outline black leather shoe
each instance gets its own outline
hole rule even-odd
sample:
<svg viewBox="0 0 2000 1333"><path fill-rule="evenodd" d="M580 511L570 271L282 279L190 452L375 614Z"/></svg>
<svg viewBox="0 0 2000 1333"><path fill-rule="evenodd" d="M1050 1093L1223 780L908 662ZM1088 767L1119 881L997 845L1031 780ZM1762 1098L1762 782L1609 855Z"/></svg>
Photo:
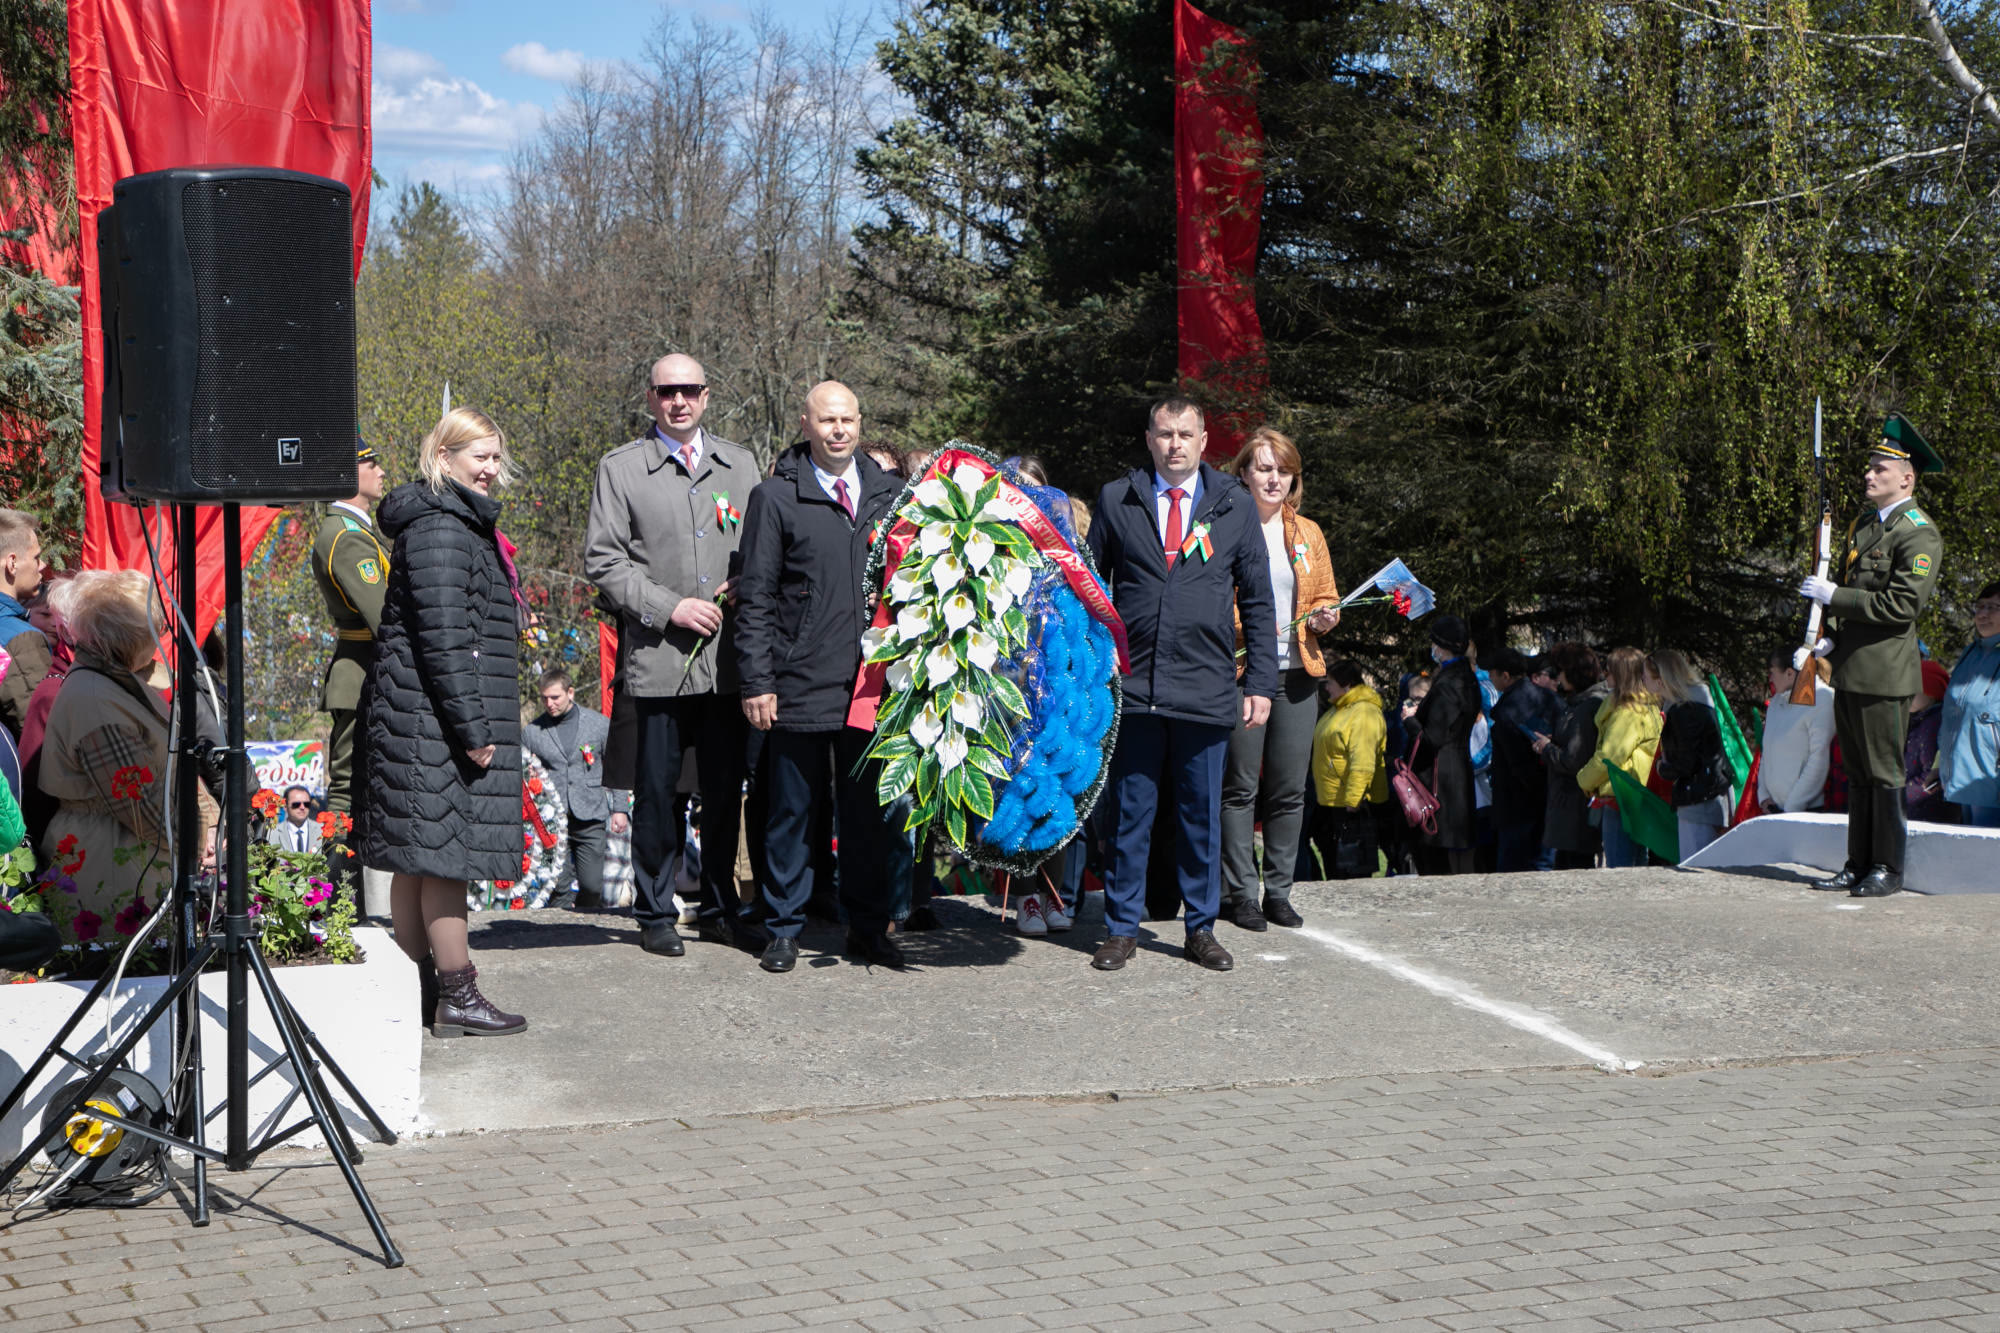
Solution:
<svg viewBox="0 0 2000 1333"><path fill-rule="evenodd" d="M759 959L759 966L769 973L785 973L794 969L798 956L798 946L794 939L783 937L773 937L765 947Z"/></svg>
<svg viewBox="0 0 2000 1333"><path fill-rule="evenodd" d="M1850 889L1850 897L1887 897L1904 890L1901 875L1887 866L1875 865Z"/></svg>
<svg viewBox="0 0 2000 1333"><path fill-rule="evenodd" d="M847 934L845 950L849 955L858 957L866 963L880 965L896 970L902 970L906 965L906 958L898 945L885 934L872 934L850 929Z"/></svg>
<svg viewBox="0 0 2000 1333"><path fill-rule="evenodd" d="M1265 932L1268 928L1268 922L1264 914L1255 903L1246 901L1234 907L1229 914L1229 918L1238 928L1253 932Z"/></svg>
<svg viewBox="0 0 2000 1333"><path fill-rule="evenodd" d="M1263 904L1263 914L1272 923L1282 927L1294 929L1303 926L1304 920L1287 900L1266 897Z"/></svg>
<svg viewBox="0 0 2000 1333"><path fill-rule="evenodd" d="M1846 864L1840 872L1826 879L1810 883L1807 887L1820 891L1843 892L1851 890L1863 877L1865 872L1850 862Z"/></svg>
<svg viewBox="0 0 2000 1333"><path fill-rule="evenodd" d="M605 905L601 893L585 890L578 890L573 901L570 905L571 910L582 912L602 911Z"/></svg>
<svg viewBox="0 0 2000 1333"><path fill-rule="evenodd" d="M1204 930L1188 934L1184 948L1184 957L1210 970L1227 971L1233 969L1233 958L1217 941L1212 931Z"/></svg>
<svg viewBox="0 0 2000 1333"><path fill-rule="evenodd" d="M933 911L929 906L918 906L913 909L900 928L906 932L921 932L939 929L940 924Z"/></svg>
<svg viewBox="0 0 2000 1333"><path fill-rule="evenodd" d="M1137 943L1136 937L1113 935L1106 938L1092 957L1091 966L1098 970L1113 971L1122 969L1136 951Z"/></svg>
<svg viewBox="0 0 2000 1333"><path fill-rule="evenodd" d="M639 945L647 952L670 957L681 957L685 951L684 941L672 923L663 923L642 929Z"/></svg>
<svg viewBox="0 0 2000 1333"><path fill-rule="evenodd" d="M701 917L696 924L696 938L701 942L731 945L735 942L735 932L731 922L721 917Z"/></svg>

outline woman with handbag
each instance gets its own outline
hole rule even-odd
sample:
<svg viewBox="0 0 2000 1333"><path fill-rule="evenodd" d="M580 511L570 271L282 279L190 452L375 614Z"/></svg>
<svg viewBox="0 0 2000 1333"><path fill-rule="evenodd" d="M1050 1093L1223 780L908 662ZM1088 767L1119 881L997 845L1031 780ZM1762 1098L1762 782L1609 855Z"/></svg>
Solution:
<svg viewBox="0 0 2000 1333"><path fill-rule="evenodd" d="M1597 745L1591 760L1577 776L1578 787L1591 796L1591 807L1600 813L1605 868L1643 867L1647 862L1647 850L1625 834L1621 813L1614 797L1609 770L1615 764L1641 786L1648 782L1661 731L1661 716L1656 697L1647 689L1644 680L1646 657L1634 646L1613 649L1605 661L1609 693L1596 713Z"/></svg>
<svg viewBox="0 0 2000 1333"><path fill-rule="evenodd" d="M1297 511L1303 494L1300 454L1292 440L1269 426L1258 427L1228 468L1245 486L1255 504L1265 546L1276 608L1279 685L1266 725L1253 729L1239 722L1228 742L1221 806L1222 915L1248 931L1264 931L1270 922L1294 928L1304 924L1289 900L1306 813L1308 773L1319 715L1318 692L1326 668L1317 637L1339 624L1339 595L1327 547L1319 527ZM1253 834L1261 809L1263 826L1261 865ZM1243 651L1243 628L1239 614L1236 628L1238 652Z"/></svg>
<svg viewBox="0 0 2000 1333"><path fill-rule="evenodd" d="M1313 842L1319 848L1325 877L1332 879L1372 877L1378 869L1376 824L1373 808L1389 800L1389 777L1386 759L1386 722L1381 697L1365 681L1359 667L1346 659L1328 665L1326 692L1334 702L1315 728L1312 763L1316 802L1313 820Z"/></svg>
<svg viewBox="0 0 2000 1333"><path fill-rule="evenodd" d="M1427 787L1437 803L1435 831L1425 833L1425 873L1463 874L1474 871L1476 802L1470 738L1484 701L1468 655L1470 632L1462 618L1447 614L1438 616L1431 626L1432 656L1439 669L1413 720L1419 739L1410 772Z"/></svg>
<svg viewBox="0 0 2000 1333"><path fill-rule="evenodd" d="M1644 674L1645 688L1659 697L1666 710L1655 760L1660 775L1672 782L1672 802L1678 819L1679 855L1684 860L1717 838L1727 829L1732 811L1730 791L1735 779L1707 686L1685 655L1674 649L1659 649L1649 656Z"/></svg>

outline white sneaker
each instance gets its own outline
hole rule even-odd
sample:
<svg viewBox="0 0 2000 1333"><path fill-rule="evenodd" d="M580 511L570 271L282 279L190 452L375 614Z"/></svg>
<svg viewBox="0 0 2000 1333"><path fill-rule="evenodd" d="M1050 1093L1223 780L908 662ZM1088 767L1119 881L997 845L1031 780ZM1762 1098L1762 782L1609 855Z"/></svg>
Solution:
<svg viewBox="0 0 2000 1333"><path fill-rule="evenodd" d="M1046 936L1049 932L1049 923L1045 917L1039 895L1029 894L1018 899L1016 924L1019 934L1033 936Z"/></svg>
<svg viewBox="0 0 2000 1333"><path fill-rule="evenodd" d="M1072 925L1071 917L1057 900L1052 897L1048 900L1043 913L1048 931L1058 933L1069 930Z"/></svg>

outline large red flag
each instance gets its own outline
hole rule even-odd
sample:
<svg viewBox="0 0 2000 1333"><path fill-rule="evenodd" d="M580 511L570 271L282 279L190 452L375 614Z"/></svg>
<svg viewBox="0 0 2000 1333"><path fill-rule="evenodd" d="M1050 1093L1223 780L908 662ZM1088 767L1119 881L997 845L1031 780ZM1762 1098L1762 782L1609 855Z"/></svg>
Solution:
<svg viewBox="0 0 2000 1333"><path fill-rule="evenodd" d="M356 272L364 244L371 172L371 20L368 0L67 0L83 302L85 567L149 569L150 560L137 509L104 503L98 491L101 367L96 264L96 214L111 203L113 183L128 175L180 166L235 165L285 168L342 180L352 191ZM221 508L207 505L197 510L200 587L196 636L204 638L222 609ZM246 507L241 516L246 557L276 516L274 509ZM153 531L167 595L175 594L174 550Z"/></svg>
<svg viewBox="0 0 2000 1333"><path fill-rule="evenodd" d="M1241 443L1243 407L1259 395L1267 382L1263 336L1254 301L1254 278L1263 193L1263 132L1255 110L1256 63L1242 32L1213 19L1184 0L1177 0L1175 15L1176 88L1175 137L1178 256L1179 373L1186 380L1208 381L1226 410L1209 418L1209 456L1232 457Z"/></svg>

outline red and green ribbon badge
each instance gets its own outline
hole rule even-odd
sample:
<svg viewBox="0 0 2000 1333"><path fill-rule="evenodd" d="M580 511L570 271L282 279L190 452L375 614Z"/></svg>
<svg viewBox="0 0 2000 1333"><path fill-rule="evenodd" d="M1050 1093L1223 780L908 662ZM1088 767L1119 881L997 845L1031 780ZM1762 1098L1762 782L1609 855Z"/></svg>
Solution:
<svg viewBox="0 0 2000 1333"><path fill-rule="evenodd" d="M1207 521L1197 524L1184 543L1180 553L1181 557L1185 558L1198 551L1204 563L1210 562L1214 550L1212 541L1209 536L1210 525Z"/></svg>
<svg viewBox="0 0 2000 1333"><path fill-rule="evenodd" d="M1300 573L1309 573L1306 542L1295 543L1292 549L1292 561Z"/></svg>
<svg viewBox="0 0 2000 1333"><path fill-rule="evenodd" d="M727 492L712 493L715 505L718 529L732 529L740 526L742 519L740 511L731 503Z"/></svg>

